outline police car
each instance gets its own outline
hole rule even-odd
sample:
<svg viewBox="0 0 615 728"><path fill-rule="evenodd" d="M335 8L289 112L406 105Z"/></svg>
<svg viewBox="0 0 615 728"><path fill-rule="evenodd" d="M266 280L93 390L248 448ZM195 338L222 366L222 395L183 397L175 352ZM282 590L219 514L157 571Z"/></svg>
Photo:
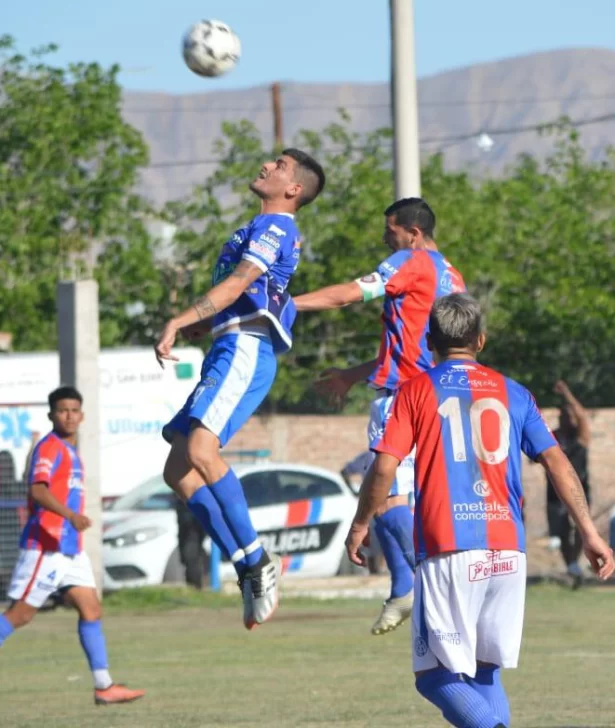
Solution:
<svg viewBox="0 0 615 728"><path fill-rule="evenodd" d="M312 466L262 462L258 463L239 463L233 466L242 483L254 524L266 549L281 555L285 573L290 576L307 577L326 577L351 572L352 568L345 554L344 541L356 509L357 499L351 488L335 472ZM178 530L175 497L159 476L148 480L114 502L103 514L103 540L104 586L106 590L183 581L184 573L178 550ZM236 576L231 563L222 562L221 579L232 579ZM207 539L204 547L209 550Z"/></svg>

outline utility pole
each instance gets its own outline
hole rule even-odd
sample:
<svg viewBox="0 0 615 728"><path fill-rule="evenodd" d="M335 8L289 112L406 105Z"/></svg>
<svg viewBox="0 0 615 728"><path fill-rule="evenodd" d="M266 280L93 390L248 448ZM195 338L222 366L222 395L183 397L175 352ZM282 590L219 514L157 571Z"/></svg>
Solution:
<svg viewBox="0 0 615 728"><path fill-rule="evenodd" d="M283 119L281 99L281 87L279 82L274 82L271 87L272 108L274 127L274 147L276 151L280 151L284 147L283 134Z"/></svg>
<svg viewBox="0 0 615 728"><path fill-rule="evenodd" d="M60 360L60 384L75 386L83 396L84 420L80 428L78 444L79 452L84 464L85 476L85 496L86 512L93 524L84 534L84 545L91 561L99 593L102 589L103 566L102 561L102 506L100 484L99 354L98 285L94 279L58 283L57 289L58 345Z"/></svg>
<svg viewBox="0 0 615 728"><path fill-rule="evenodd" d="M391 36L391 98L393 117L393 134L395 193L396 199L421 195L418 117L415 63L414 34L413 0L390 0Z"/></svg>

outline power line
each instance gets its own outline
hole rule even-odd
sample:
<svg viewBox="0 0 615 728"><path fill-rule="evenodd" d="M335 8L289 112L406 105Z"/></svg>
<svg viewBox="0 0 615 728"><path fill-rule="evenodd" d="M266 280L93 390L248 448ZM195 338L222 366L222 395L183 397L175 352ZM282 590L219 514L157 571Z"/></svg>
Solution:
<svg viewBox="0 0 615 728"><path fill-rule="evenodd" d="M509 105L554 103L567 101L573 103L615 99L615 94L598 94L594 95L539 97L513 98L467 99L456 99L444 101L419 101L419 108L443 108L490 105ZM271 112L271 106L237 106L219 107L205 106L183 107L138 107L124 106L123 111L130 113L241 113L249 114ZM346 103L339 101L323 102L323 104L317 105L293 105L283 106L283 112L295 112L320 111L340 108L349 109L370 109L381 108L386 109L390 107L390 101L382 102L354 102Z"/></svg>
<svg viewBox="0 0 615 728"><path fill-rule="evenodd" d="M498 129L483 127L471 132L455 135L426 138L420 140L420 145L435 144L442 144L449 146L478 137L482 134L494 136L512 135L537 131L541 131L552 126L557 126L558 121L547 121L539 123ZM222 156L217 158L212 157L193 160L167 161L152 163L146 169L199 166L218 163L223 160ZM598 116L569 122L570 126L576 128L589 125L603 123L615 120L615 112L611 112ZM242 161L256 161L261 159L261 155L243 157ZM354 146L353 151L361 151L372 147L362 146ZM323 153L334 153L335 149L323 149ZM389 149L389 143L385 146Z"/></svg>

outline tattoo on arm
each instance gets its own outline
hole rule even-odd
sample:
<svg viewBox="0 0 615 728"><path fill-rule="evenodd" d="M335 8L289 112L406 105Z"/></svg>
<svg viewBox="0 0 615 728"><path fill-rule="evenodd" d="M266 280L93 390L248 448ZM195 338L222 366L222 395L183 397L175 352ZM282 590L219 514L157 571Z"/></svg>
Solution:
<svg viewBox="0 0 615 728"><path fill-rule="evenodd" d="M216 314L216 310L214 306L208 297L204 296L196 301L193 305L193 307L198 315L200 320L210 318Z"/></svg>
<svg viewBox="0 0 615 728"><path fill-rule="evenodd" d="M567 464L568 473L571 483L571 492L572 498L577 509L578 516L582 518L589 517L589 510L587 500L577 473L571 463Z"/></svg>

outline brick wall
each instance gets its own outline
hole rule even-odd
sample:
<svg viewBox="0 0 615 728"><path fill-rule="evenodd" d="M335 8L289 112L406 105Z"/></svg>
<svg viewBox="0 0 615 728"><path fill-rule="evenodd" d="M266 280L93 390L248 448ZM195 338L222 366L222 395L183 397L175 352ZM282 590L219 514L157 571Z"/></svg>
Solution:
<svg viewBox="0 0 615 728"><path fill-rule="evenodd" d="M268 417L254 417L229 445L229 449L269 449L272 453L272 460L311 464L339 471L345 463L365 448L367 416L292 416L276 415ZM615 410L599 409L591 412L593 440L590 450L590 471L593 499L592 512L597 514L615 502ZM525 461L523 471L528 535L531 541L546 535L546 521L544 512L545 486L542 468ZM551 426L555 426L557 421L556 410L545 410L544 415ZM606 530L606 516L599 519L601 530Z"/></svg>

